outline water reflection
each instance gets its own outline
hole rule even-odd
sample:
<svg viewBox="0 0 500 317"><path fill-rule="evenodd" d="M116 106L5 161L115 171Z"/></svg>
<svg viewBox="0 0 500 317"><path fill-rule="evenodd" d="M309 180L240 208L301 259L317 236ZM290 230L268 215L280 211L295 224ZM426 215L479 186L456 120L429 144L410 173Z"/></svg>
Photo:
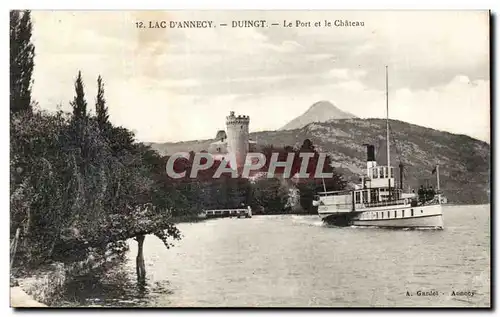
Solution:
<svg viewBox="0 0 500 317"><path fill-rule="evenodd" d="M156 299L161 296L163 299L174 293L170 288L170 282L166 280L162 281L150 281L147 279L141 282L137 280L134 274L128 270L125 265L121 264L107 272L94 273L91 275L78 276L64 286L62 297L62 306L77 306L112 307L126 307L149 306L154 305Z"/></svg>

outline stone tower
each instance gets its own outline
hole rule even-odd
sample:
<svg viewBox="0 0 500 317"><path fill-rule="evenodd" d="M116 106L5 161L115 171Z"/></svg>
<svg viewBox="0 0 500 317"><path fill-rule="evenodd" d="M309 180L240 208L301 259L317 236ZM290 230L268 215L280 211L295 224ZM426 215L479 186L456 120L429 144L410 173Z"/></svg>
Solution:
<svg viewBox="0 0 500 317"><path fill-rule="evenodd" d="M242 115L235 116L234 111L231 111L229 116L226 117L227 135L227 143L228 153L234 153L236 159L237 167L240 168L244 165L245 161L249 148L249 116L240 116Z"/></svg>

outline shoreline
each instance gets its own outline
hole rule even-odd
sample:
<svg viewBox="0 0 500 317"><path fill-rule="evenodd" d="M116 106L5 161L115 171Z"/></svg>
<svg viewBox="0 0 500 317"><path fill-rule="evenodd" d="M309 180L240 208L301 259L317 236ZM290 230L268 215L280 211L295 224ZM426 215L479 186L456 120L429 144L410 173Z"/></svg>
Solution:
<svg viewBox="0 0 500 317"><path fill-rule="evenodd" d="M35 300L32 296L28 295L20 286L13 286L15 287L10 287L10 307L13 308L22 308L43 307L48 307L48 306Z"/></svg>

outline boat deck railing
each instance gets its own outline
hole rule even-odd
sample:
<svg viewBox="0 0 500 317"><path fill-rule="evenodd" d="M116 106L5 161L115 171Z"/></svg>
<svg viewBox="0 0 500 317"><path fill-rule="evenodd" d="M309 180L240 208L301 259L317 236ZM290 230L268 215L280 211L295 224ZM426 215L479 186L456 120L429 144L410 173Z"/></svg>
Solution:
<svg viewBox="0 0 500 317"><path fill-rule="evenodd" d="M340 203L342 204L337 204L319 205L318 207L319 209L318 210L319 212L323 211L332 210L336 212L341 212L343 213L352 212L352 204L350 203L348 204L344 203Z"/></svg>
<svg viewBox="0 0 500 317"><path fill-rule="evenodd" d="M342 195L351 195L351 191L349 190L342 190L340 191L332 191L322 192L318 192L317 195L321 197L331 196Z"/></svg>
<svg viewBox="0 0 500 317"><path fill-rule="evenodd" d="M343 203L337 204L319 205L319 210L323 209L320 207L326 207L331 210L335 210L337 212L355 212L359 208L363 209L366 208L382 207L389 206L402 205L406 205L410 203L410 199L400 199L398 200L386 201L367 203L369 202L359 203L355 204L354 211L352 203Z"/></svg>
<svg viewBox="0 0 500 317"><path fill-rule="evenodd" d="M363 203L367 208L374 207L392 206L397 205L405 205L411 202L411 200L407 198L406 199L390 200L386 201L374 202L369 202Z"/></svg>

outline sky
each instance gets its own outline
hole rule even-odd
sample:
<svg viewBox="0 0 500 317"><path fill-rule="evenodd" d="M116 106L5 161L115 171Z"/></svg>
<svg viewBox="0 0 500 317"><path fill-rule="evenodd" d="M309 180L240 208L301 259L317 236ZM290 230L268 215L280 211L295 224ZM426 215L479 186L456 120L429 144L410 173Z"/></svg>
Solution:
<svg viewBox="0 0 500 317"><path fill-rule="evenodd" d="M78 70L82 71L89 108L93 111L98 75L103 77L111 122L135 131L138 141L153 142L182 141L214 138L218 130L225 129L225 117L232 111L250 116L250 131L276 130L303 113L314 103L321 100L328 100L341 109L362 118L385 117L385 64L389 70L389 118L441 130L467 135L490 142L489 14L485 11L166 11L34 11L33 16L33 40L36 50L33 95L43 110L71 110L69 102L74 97L74 83ZM135 22L164 21L182 21L187 20L212 20L217 28L195 29L139 29ZM267 20L269 28L243 28L221 27L219 24L243 20ZM323 27L325 21L345 20L363 22L363 27ZM285 19L295 24L296 20L311 21L311 27L283 27ZM316 21L323 23L320 27L313 27Z"/></svg>

